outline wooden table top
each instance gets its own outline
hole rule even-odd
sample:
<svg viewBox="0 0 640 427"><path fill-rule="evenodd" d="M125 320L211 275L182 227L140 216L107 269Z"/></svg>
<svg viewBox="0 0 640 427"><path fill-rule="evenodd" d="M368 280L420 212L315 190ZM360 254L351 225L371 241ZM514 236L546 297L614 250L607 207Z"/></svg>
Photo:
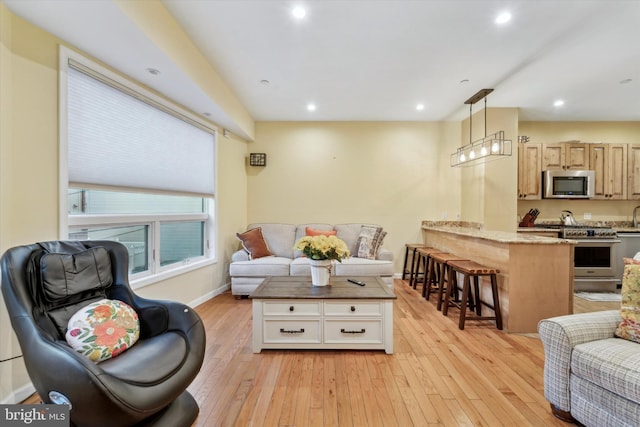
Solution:
<svg viewBox="0 0 640 427"><path fill-rule="evenodd" d="M380 277L374 276L331 276L330 285L318 287L312 285L310 277L304 276L267 277L249 297L255 299L396 299L397 297ZM348 282L347 279L352 279L364 282L366 286L361 286Z"/></svg>

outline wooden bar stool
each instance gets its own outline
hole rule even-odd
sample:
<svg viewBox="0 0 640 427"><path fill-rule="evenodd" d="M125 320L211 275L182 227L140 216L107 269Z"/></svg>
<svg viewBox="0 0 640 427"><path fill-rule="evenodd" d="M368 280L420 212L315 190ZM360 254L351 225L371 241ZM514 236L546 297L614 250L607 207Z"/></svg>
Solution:
<svg viewBox="0 0 640 427"><path fill-rule="evenodd" d="M449 273L449 263L455 260L465 260L461 257L450 253L442 252L437 253L432 253L430 257L432 264L431 268L432 274L436 274L438 278L437 293L437 310L441 310L445 289L448 293L450 286L448 271ZM430 292L428 288L425 298L429 299ZM444 286L446 281L446 287Z"/></svg>
<svg viewBox="0 0 640 427"><path fill-rule="evenodd" d="M431 255L437 253L442 253L442 250L430 247L418 248L418 258L422 264L423 268L423 279L422 296L428 300L431 292L436 292L439 285L439 274L434 271L433 262Z"/></svg>
<svg viewBox="0 0 640 427"><path fill-rule="evenodd" d="M421 261L421 256L418 250L428 247L423 244L414 249L414 253L412 261L412 265L410 275L409 285L414 289L416 289L418 281L424 280L425 276L425 272L421 269L422 262Z"/></svg>
<svg viewBox="0 0 640 427"><path fill-rule="evenodd" d="M406 243L405 246L404 264L403 265L402 280L405 280L406 276L409 275L409 280L411 285L414 267L416 260L416 253L418 248L425 247L426 245L418 243ZM411 251L411 268L409 269L407 268L409 259L409 254Z"/></svg>
<svg viewBox="0 0 640 427"><path fill-rule="evenodd" d="M500 270L484 266L473 261L463 260L453 260L448 263L449 267L449 283L452 285L447 288L447 292L443 309L443 315L447 315L449 305L460 308L459 329L463 330L466 319L467 320L467 303L472 301L475 308L476 315L468 318L468 320L495 320L496 326L499 330L503 330L499 301L499 297L496 277ZM487 303L481 299L479 284L479 278L483 276L489 276L491 281L491 285L493 304ZM455 277L457 272L461 273L463 277L462 297L459 302L454 299L453 293L457 286ZM494 316L483 316L481 311L482 305L494 310ZM472 276L474 280L473 296L471 296L471 280Z"/></svg>

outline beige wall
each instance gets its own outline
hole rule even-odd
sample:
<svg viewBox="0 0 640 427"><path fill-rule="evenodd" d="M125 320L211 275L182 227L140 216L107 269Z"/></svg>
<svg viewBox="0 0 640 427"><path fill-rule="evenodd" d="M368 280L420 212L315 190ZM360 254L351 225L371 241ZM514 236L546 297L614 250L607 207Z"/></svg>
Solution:
<svg viewBox="0 0 640 427"><path fill-rule="evenodd" d="M304 122L270 123L260 122L256 124L256 139L248 148L250 152L267 152L267 164L266 168L248 167L248 222L322 223L368 222L382 225L388 233L383 246L393 251L395 256L395 271L400 273L405 242L421 242L420 222L427 218L453 217L459 212L458 171L448 167L448 156L460 139L458 124L406 122L397 123L361 122Z"/></svg>
<svg viewBox="0 0 640 427"><path fill-rule="evenodd" d="M0 253L13 246L58 238L59 211L58 204L58 47L60 40L14 15L0 1L0 150ZM232 231L243 229L246 223L247 180L244 163L247 143L241 140L219 137L217 151L219 174L216 202L216 212L218 263L141 289L139 293L147 297L182 301L186 303L201 300L227 284L228 261L237 244ZM29 382L22 362L21 358L0 362L0 403L10 403L20 400ZM21 354L9 323L4 303L0 301L0 360L6 360Z"/></svg>
<svg viewBox="0 0 640 427"><path fill-rule="evenodd" d="M553 143L577 140L583 142L599 143L640 144L640 122L519 122L519 134L528 136L531 143ZM583 221L585 213L591 213L591 221L605 220L622 221L631 221L633 208L640 204L640 200L630 201L582 200L565 201L559 200L518 201L518 216L522 216L532 208L538 208L541 212L538 218L542 220L559 220L560 212L565 209L571 210L575 214L578 221Z"/></svg>
<svg viewBox="0 0 640 427"><path fill-rule="evenodd" d="M460 145L464 145L501 130L505 132L505 138L512 141L512 156L500 158L484 164L461 168L461 220L483 224L486 230L515 231L517 226L517 160L518 108L488 108L486 114L487 129L485 133L485 109L480 111L473 115L471 128L472 134L470 139L469 135L470 127L468 118L461 123L462 131L462 141Z"/></svg>

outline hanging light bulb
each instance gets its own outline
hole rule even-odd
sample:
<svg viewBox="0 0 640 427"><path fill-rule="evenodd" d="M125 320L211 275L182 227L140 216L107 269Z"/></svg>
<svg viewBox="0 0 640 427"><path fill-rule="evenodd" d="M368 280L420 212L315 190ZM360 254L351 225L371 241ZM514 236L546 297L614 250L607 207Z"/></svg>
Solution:
<svg viewBox="0 0 640 427"><path fill-rule="evenodd" d="M487 150L485 145L483 144L480 152L481 156L486 156L487 154Z"/></svg>
<svg viewBox="0 0 640 427"><path fill-rule="evenodd" d="M492 153L496 153L498 152L500 147L498 142L496 141L495 143L494 141L491 147L491 151Z"/></svg>
<svg viewBox="0 0 640 427"><path fill-rule="evenodd" d="M466 157L464 153L465 152L461 152L460 158L460 162L462 162L466 161Z"/></svg>
<svg viewBox="0 0 640 427"><path fill-rule="evenodd" d="M469 158L472 159L476 158L475 157L475 151L472 149L469 154Z"/></svg>

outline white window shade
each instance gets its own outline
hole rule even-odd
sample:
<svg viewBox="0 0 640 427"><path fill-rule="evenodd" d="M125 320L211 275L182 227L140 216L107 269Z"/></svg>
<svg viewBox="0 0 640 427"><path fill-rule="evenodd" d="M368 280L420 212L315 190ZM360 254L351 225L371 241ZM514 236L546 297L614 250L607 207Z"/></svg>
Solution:
<svg viewBox="0 0 640 427"><path fill-rule="evenodd" d="M145 189L208 195L214 195L215 183L214 175L215 164L214 135L200 128L149 104L82 72L70 67L68 71L68 152L69 182L78 185L82 184Z"/></svg>

